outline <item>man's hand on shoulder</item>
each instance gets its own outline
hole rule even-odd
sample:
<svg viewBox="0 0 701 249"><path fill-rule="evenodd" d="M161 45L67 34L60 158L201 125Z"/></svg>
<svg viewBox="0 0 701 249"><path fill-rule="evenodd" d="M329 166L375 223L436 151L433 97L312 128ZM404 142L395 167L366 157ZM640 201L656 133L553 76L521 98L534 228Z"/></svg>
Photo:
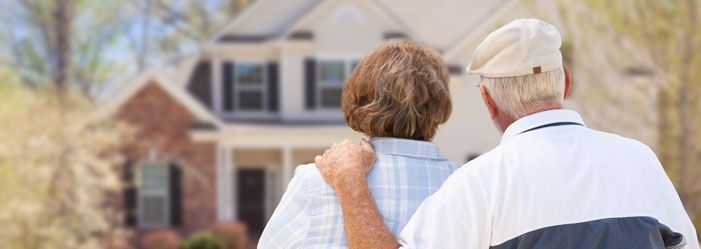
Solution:
<svg viewBox="0 0 701 249"><path fill-rule="evenodd" d="M315 163L325 180L335 188L351 185L360 181L365 181L367 175L372 167L375 160L375 153L371 145L363 138L358 145L347 138L342 142L337 144L333 144L330 149L326 150L323 155L315 157Z"/></svg>
<svg viewBox="0 0 701 249"><path fill-rule="evenodd" d="M397 240L386 225L371 195L366 178L375 160L375 153L371 145L364 138L359 145L347 139L339 144L335 144L322 155L315 158L316 165L324 179L335 188L342 209L347 242L350 248L398 248Z"/></svg>

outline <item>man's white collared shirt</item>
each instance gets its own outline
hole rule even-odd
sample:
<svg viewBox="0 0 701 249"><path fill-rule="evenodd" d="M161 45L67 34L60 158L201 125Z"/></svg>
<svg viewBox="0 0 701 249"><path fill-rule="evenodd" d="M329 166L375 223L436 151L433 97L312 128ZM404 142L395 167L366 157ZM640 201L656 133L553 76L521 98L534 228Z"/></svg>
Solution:
<svg viewBox="0 0 701 249"><path fill-rule="evenodd" d="M638 141L587 128L579 114L570 110L560 109L540 112L520 119L506 129L499 146L457 170L436 193L423 202L400 235L400 244L405 248L587 248L699 248L696 232L672 184L652 150Z"/></svg>

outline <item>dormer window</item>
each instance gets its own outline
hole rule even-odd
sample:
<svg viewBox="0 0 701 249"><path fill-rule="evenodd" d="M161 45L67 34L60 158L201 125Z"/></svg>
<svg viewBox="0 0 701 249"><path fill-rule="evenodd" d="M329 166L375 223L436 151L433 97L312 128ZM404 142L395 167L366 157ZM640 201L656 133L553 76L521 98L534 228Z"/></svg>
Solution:
<svg viewBox="0 0 701 249"><path fill-rule="evenodd" d="M232 118L245 118L252 117L261 118L272 117L278 112L278 64L274 61L259 61L251 60L235 61L231 60L223 62L223 90L222 97L223 102L221 106L224 116Z"/></svg>
<svg viewBox="0 0 701 249"><path fill-rule="evenodd" d="M358 63L358 60L340 59L331 59L327 60L320 60L318 63L318 102L320 108L329 109L338 109L340 106L341 98L341 94L344 82Z"/></svg>
<svg viewBox="0 0 701 249"><path fill-rule="evenodd" d="M235 107L237 110L244 111L260 111L265 110L266 97L265 70L265 65L262 63L238 63L235 70L236 74L235 81L236 86L234 87L236 99L237 99Z"/></svg>

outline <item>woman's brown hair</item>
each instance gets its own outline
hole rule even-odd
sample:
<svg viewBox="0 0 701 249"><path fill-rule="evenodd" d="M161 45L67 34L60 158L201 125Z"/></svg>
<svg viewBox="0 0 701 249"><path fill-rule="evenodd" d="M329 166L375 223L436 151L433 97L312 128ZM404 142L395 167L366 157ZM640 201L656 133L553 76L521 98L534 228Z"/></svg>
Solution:
<svg viewBox="0 0 701 249"><path fill-rule="evenodd" d="M345 115L346 122L353 129L373 137L393 137L429 141L435 136L438 126L446 122L452 110L451 97L449 91L449 75L447 67L438 52L418 42L407 40L396 40L384 43L376 48L360 62L345 83L342 94L341 107Z"/></svg>

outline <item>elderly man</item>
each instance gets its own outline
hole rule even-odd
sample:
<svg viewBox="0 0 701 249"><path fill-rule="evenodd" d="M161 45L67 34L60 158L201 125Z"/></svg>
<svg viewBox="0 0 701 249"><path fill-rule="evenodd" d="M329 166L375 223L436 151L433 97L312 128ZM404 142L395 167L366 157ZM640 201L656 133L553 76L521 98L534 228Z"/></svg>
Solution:
<svg viewBox="0 0 701 249"><path fill-rule="evenodd" d="M359 145L346 140L314 159L324 178L335 188L342 208L348 244L352 248L601 248L699 248L695 230L674 188L652 150L638 141L588 128L578 113L563 108L563 102L571 86L562 63L560 34L555 27L542 21L530 19L515 21L491 33L477 48L468 71L481 76L480 92L493 121L503 134L500 144L493 150L470 162L451 175L439 190L423 202L396 240L383 222L366 184L366 174L372 168L374 157L371 146L364 142Z"/></svg>

